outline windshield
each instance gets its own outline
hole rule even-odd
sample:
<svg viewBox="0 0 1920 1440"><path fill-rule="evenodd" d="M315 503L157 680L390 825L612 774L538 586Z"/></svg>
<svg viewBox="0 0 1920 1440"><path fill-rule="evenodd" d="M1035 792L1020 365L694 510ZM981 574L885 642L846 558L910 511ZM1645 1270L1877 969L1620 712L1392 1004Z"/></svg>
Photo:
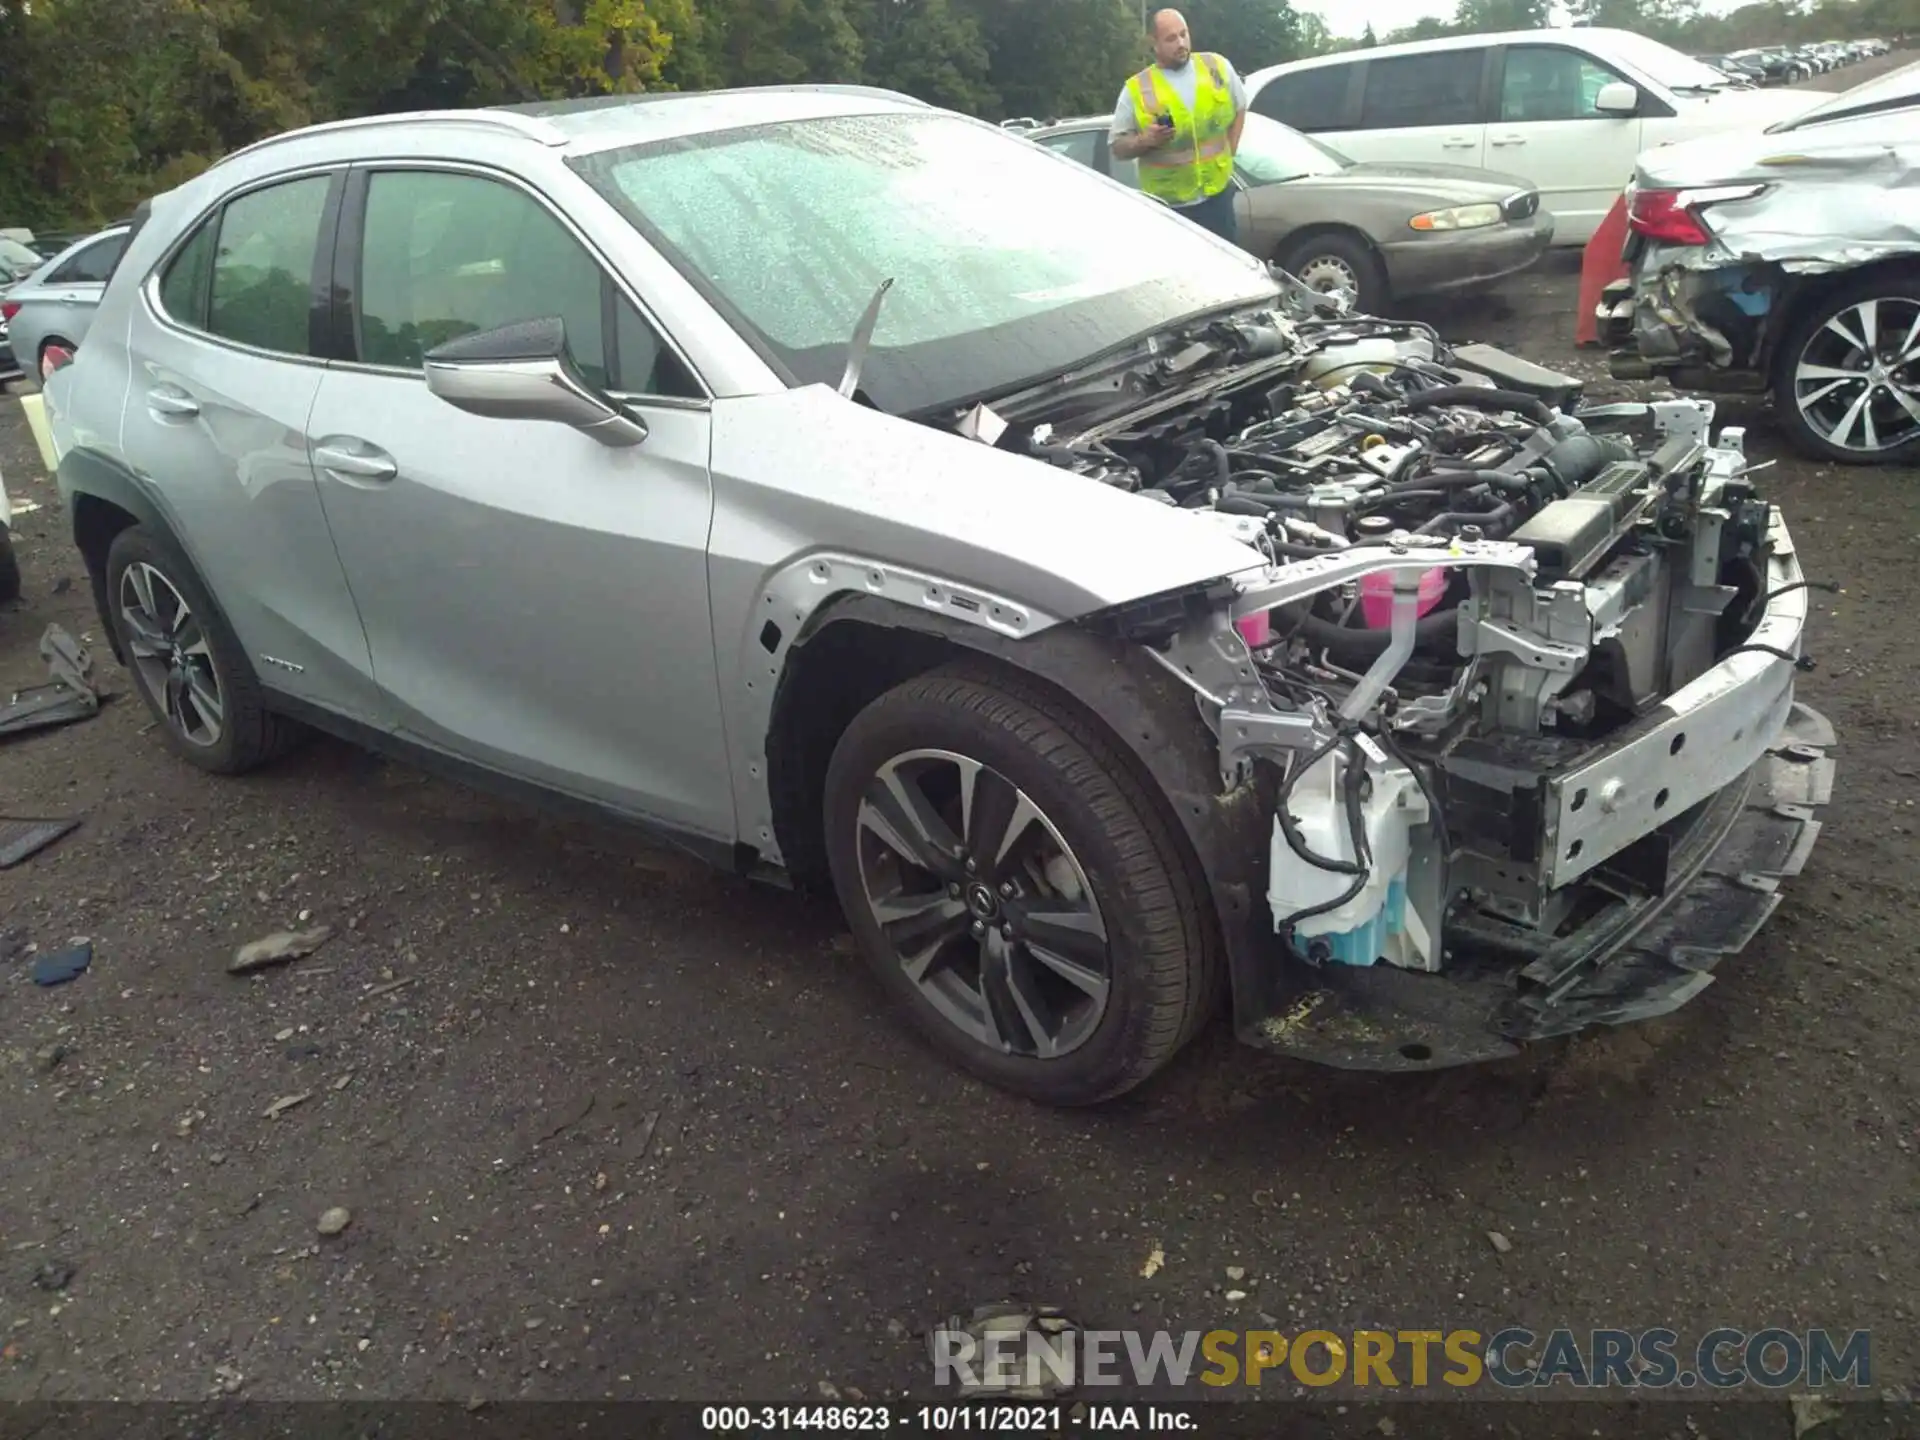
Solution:
<svg viewBox="0 0 1920 1440"><path fill-rule="evenodd" d="M1647 77L1670 89L1723 89L1728 77L1711 67L1665 44L1637 34L1619 33L1608 37L1608 49L1622 60L1642 71Z"/></svg>
<svg viewBox="0 0 1920 1440"><path fill-rule="evenodd" d="M748 128L604 152L569 162L801 383L839 383L850 336L880 283L893 279L864 365L862 386L880 408L900 415L960 402L1044 377L1196 313L1273 298L1277 289L1261 262L1076 164L1065 164L1028 140L962 117L937 112L839 117Z"/></svg>
<svg viewBox="0 0 1920 1440"><path fill-rule="evenodd" d="M27 246L9 237L0 236L0 273L16 279L28 275L43 263L45 258Z"/></svg>
<svg viewBox="0 0 1920 1440"><path fill-rule="evenodd" d="M1279 122L1258 114L1248 114L1236 158L1236 167L1250 184L1265 184L1308 176L1335 174L1347 168L1354 162L1339 153Z"/></svg>

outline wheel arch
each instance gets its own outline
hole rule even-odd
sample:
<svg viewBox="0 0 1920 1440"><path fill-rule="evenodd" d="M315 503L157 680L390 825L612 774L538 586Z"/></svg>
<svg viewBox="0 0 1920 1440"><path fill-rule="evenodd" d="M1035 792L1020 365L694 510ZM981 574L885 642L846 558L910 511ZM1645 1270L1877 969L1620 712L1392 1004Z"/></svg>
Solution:
<svg viewBox="0 0 1920 1440"><path fill-rule="evenodd" d="M1769 328L1763 361L1763 372L1769 382L1777 381L1789 338L1815 309L1837 292L1871 277L1894 276L1920 281L1920 254L1903 254L1825 273L1796 275L1788 271L1776 320Z"/></svg>
<svg viewBox="0 0 1920 1440"><path fill-rule="evenodd" d="M1029 637L1014 639L945 615L917 610L884 597L850 593L828 604L790 651L777 685L765 753L778 842L790 876L809 889L826 883L823 825L825 762L846 726L867 703L908 678L962 659L977 660L1079 712L1135 773L1181 846L1198 889L1212 900L1209 931L1220 945L1235 998L1267 990L1271 953L1262 949L1271 783L1267 774L1230 791L1221 782L1216 739L1201 715L1196 695L1137 645L1089 621L1061 624Z"/></svg>
<svg viewBox="0 0 1920 1440"><path fill-rule="evenodd" d="M136 524L162 536L194 566L192 555L161 509L123 467L96 452L77 447L60 461L59 482L70 509L72 537L87 569L97 613L115 661L127 662L112 618L106 571L108 555L116 537ZM212 592L196 569L196 578L210 596Z"/></svg>
<svg viewBox="0 0 1920 1440"><path fill-rule="evenodd" d="M1387 294L1391 295L1391 277L1384 255L1376 241L1362 229L1349 223L1335 220L1313 221L1291 231L1276 243L1272 262L1286 268L1285 260L1296 253L1300 246L1322 237L1335 237L1356 243L1371 259L1376 269L1375 279Z"/></svg>

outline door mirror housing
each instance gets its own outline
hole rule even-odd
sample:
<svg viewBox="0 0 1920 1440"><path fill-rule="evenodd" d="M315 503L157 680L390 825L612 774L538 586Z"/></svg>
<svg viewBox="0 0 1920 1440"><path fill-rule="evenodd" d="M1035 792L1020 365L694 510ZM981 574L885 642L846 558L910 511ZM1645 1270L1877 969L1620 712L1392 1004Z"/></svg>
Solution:
<svg viewBox="0 0 1920 1440"><path fill-rule="evenodd" d="M457 408L488 418L537 420L565 424L610 447L634 446L649 434L645 423L593 386L579 371L567 349L564 322L556 315L462 336L437 346L423 357L428 391Z"/></svg>
<svg viewBox="0 0 1920 1440"><path fill-rule="evenodd" d="M1596 110L1604 115L1619 116L1630 116L1636 114L1640 107L1640 93L1636 87L1624 81L1614 81L1603 85L1597 93L1594 103Z"/></svg>

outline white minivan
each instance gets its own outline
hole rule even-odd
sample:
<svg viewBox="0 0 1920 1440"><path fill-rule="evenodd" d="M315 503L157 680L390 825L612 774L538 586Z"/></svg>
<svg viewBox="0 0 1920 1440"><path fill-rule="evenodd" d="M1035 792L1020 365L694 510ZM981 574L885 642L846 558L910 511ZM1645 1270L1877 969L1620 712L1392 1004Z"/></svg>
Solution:
<svg viewBox="0 0 1920 1440"><path fill-rule="evenodd" d="M1723 74L1663 44L1626 30L1578 27L1451 36L1347 52L1261 69L1247 76L1251 109L1309 134L1357 160L1483 167L1524 178L1540 191L1542 207L1554 214L1556 245L1584 245L1625 188L1642 150L1718 131L1759 127L1798 115L1829 96L1799 89L1735 89Z"/></svg>

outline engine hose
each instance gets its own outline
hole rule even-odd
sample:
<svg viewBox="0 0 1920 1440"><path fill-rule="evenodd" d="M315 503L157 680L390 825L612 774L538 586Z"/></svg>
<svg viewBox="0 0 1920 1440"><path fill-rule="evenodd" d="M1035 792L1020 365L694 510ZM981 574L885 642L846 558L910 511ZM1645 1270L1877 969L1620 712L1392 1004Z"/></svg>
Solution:
<svg viewBox="0 0 1920 1440"><path fill-rule="evenodd" d="M1384 652L1390 642L1391 632L1388 628L1366 629L1341 625L1308 613L1299 619L1296 632L1311 642L1356 658L1373 658ZM1458 622L1457 607L1434 612L1419 619L1415 626L1416 646L1444 639L1457 633Z"/></svg>
<svg viewBox="0 0 1920 1440"><path fill-rule="evenodd" d="M1223 491L1232 484L1233 479L1229 454L1225 446L1216 441L1205 439L1195 444L1194 449L1212 456L1216 474L1216 483Z"/></svg>
<svg viewBox="0 0 1920 1440"><path fill-rule="evenodd" d="M1421 534L1439 533L1442 527L1449 523L1457 525L1477 525L1490 534L1496 525L1503 526L1513 516L1513 505L1504 502L1492 510L1481 512L1448 512L1434 516L1419 526L1414 533Z"/></svg>
<svg viewBox="0 0 1920 1440"><path fill-rule="evenodd" d="M1432 408L1447 405L1458 405L1492 411L1513 411L1544 426L1553 422L1553 413L1539 398L1515 391L1471 385L1448 385L1407 395L1404 403L1411 409Z"/></svg>
<svg viewBox="0 0 1920 1440"><path fill-rule="evenodd" d="M1483 469L1434 468L1420 477L1403 481L1368 496L1354 508L1359 509L1370 509L1382 503L1424 491L1435 492L1487 484L1494 478Z"/></svg>

